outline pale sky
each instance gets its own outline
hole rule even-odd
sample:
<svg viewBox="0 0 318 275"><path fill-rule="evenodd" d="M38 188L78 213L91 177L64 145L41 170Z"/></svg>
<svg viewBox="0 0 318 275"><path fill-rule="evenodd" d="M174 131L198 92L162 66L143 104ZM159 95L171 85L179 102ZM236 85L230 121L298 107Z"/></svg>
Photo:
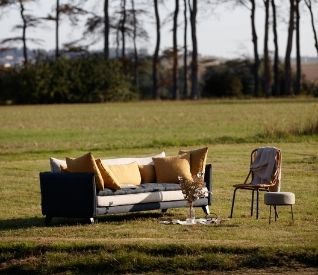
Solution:
<svg viewBox="0 0 318 275"><path fill-rule="evenodd" d="M199 52L201 55L222 57L229 58L236 58L246 56L253 56L253 48L251 40L250 11L245 7L234 7L233 5L225 4L220 5L216 8L212 6L203 5L204 1L199 1L198 24L198 42ZM302 8L301 27L301 48L302 56L317 56L314 46L314 42L312 30L310 23L310 16L304 4ZM33 29L29 29L27 33L27 37L40 38L44 41L40 46L28 42L28 48L38 48L53 49L55 45L54 23L46 23L44 27ZM0 39L6 38L10 36L20 36L21 29L12 30L14 25L21 22L17 8L12 8L1 15L0 20ZM286 47L288 14L287 0L276 1L279 4L277 12L279 17L278 27L280 56L284 56ZM153 53L155 41L155 30L152 1L149 0L149 4L148 8L150 16L144 19L144 25L148 32L150 37L148 41L138 42L138 47L147 47L149 55ZM61 44L77 38L81 36L82 30L80 26L73 28L67 19L61 23L60 32L60 40ZM263 2L259 0L257 10L257 22L258 44L260 55L262 55L263 47L263 23L264 19ZM41 0L36 4L26 4L27 9L34 14L46 15L51 11L55 1L45 1ZM171 20L162 27L162 37L161 50L172 46ZM174 0L167 0L165 6L160 7L162 20L168 13L173 12ZM181 7L179 15L180 28L178 42L181 48L183 42L183 32L182 28L183 16L183 8ZM318 30L318 2L314 7L316 29ZM103 1L96 1L98 5L94 4L95 11L99 10L102 11L102 5ZM273 51L273 45L270 25L270 32L269 49ZM91 49L102 48L103 40L102 41ZM189 34L189 50L191 48L190 32ZM87 1L88 8L91 1ZM114 5L114 1L109 1L113 3L110 5Z"/></svg>

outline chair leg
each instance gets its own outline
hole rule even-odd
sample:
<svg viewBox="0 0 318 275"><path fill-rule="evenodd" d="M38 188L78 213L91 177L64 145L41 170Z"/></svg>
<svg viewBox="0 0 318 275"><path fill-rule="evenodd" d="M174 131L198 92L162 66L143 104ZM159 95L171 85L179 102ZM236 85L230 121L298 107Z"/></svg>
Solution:
<svg viewBox="0 0 318 275"><path fill-rule="evenodd" d="M259 191L257 188L257 200L256 215L256 219L258 219L258 218L259 214L258 216L259 212Z"/></svg>
<svg viewBox="0 0 318 275"><path fill-rule="evenodd" d="M235 188L233 193L232 204L230 218L232 218L233 214L234 205L235 201L235 199L237 188Z"/></svg>
<svg viewBox="0 0 318 275"><path fill-rule="evenodd" d="M251 216L253 216L254 201L254 191L256 190L252 190L252 195L251 208Z"/></svg>

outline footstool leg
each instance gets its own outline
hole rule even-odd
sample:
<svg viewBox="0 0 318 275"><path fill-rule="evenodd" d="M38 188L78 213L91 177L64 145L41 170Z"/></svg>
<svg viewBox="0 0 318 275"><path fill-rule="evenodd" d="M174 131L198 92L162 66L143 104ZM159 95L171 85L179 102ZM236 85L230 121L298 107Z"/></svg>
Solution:
<svg viewBox="0 0 318 275"><path fill-rule="evenodd" d="M270 205L270 209L269 220L269 224L271 224L271 209L272 205Z"/></svg>
<svg viewBox="0 0 318 275"><path fill-rule="evenodd" d="M277 221L278 215L276 207L276 205L274 205L275 215L275 223Z"/></svg>
<svg viewBox="0 0 318 275"><path fill-rule="evenodd" d="M292 204L291 207L292 220L294 223L294 218Z"/></svg>

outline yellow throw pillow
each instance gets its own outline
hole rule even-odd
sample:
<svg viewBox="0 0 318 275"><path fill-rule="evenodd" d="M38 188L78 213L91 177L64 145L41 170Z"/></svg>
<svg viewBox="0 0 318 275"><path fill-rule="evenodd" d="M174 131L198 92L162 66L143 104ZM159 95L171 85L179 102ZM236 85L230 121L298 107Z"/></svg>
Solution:
<svg viewBox="0 0 318 275"><path fill-rule="evenodd" d="M117 179L110 169L106 166L103 165L101 160L100 159L96 159L96 163L102 176L104 183L104 188L108 188L113 190L117 190L121 188L120 187Z"/></svg>
<svg viewBox="0 0 318 275"><path fill-rule="evenodd" d="M103 190L104 188L104 184L103 179L98 168L94 159L91 153L88 153L78 158L73 159L69 158L66 158L67 170L69 170L69 172L90 172L95 174L96 185L98 190Z"/></svg>
<svg viewBox="0 0 318 275"><path fill-rule="evenodd" d="M183 158L179 156L172 156L168 157L158 158L153 158L156 176L157 182L160 183L179 183L178 176L180 176L186 179L191 180L192 180L192 176L190 170L190 166L188 160Z"/></svg>
<svg viewBox="0 0 318 275"><path fill-rule="evenodd" d="M156 181L156 177L154 165L149 164L147 165L138 165L141 176L141 182L144 183L155 183Z"/></svg>
<svg viewBox="0 0 318 275"><path fill-rule="evenodd" d="M181 150L179 151L179 155L182 155L186 154L188 156L185 158L189 159L190 157L190 167L191 173L193 176L196 175L201 172L205 173L205 167L207 158L208 148L209 147L205 147L203 148L192 150Z"/></svg>
<svg viewBox="0 0 318 275"><path fill-rule="evenodd" d="M140 185L141 181L141 177L138 166L137 162L134 162L129 164L115 165L108 165L104 166L105 168L110 170L114 176L117 181L118 185L122 188L132 187Z"/></svg>

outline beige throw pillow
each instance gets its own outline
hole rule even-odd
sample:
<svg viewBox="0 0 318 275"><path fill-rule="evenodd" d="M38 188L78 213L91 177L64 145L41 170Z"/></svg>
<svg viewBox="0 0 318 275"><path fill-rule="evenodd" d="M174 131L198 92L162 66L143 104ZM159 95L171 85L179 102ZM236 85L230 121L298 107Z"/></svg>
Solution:
<svg viewBox="0 0 318 275"><path fill-rule="evenodd" d="M157 182L160 183L179 183L178 176L180 176L186 179L191 180L192 180L192 176L190 170L190 166L188 160L185 159L179 156L169 156L171 157L157 158L153 158L156 176Z"/></svg>
<svg viewBox="0 0 318 275"><path fill-rule="evenodd" d="M125 188L132 187L140 185L141 181L141 176L139 171L138 164L134 162L129 164L115 165L104 165L105 169L109 169L111 172L116 181L116 182L120 187L121 188Z"/></svg>
<svg viewBox="0 0 318 275"><path fill-rule="evenodd" d="M141 182L144 183L155 183L156 181L156 177L154 165L150 164L148 165L138 165L141 176Z"/></svg>
<svg viewBox="0 0 318 275"><path fill-rule="evenodd" d="M78 158L72 159L67 157L66 159L67 169L69 172L90 172L95 174L96 185L98 190L103 190L104 188L104 183L103 179L94 159L94 158L91 153L88 153Z"/></svg>
<svg viewBox="0 0 318 275"><path fill-rule="evenodd" d="M103 165L101 160L100 159L96 159L96 163L99 169L103 179L104 183L104 187L107 188L114 190L116 190L120 189L120 187L117 179L110 169L106 166Z"/></svg>
<svg viewBox="0 0 318 275"><path fill-rule="evenodd" d="M180 150L178 154L184 156L185 153L188 156L185 158L190 159L190 166L191 174L194 176L201 172L205 173L205 167L207 158L208 148L209 147L205 147L203 148L191 150Z"/></svg>

